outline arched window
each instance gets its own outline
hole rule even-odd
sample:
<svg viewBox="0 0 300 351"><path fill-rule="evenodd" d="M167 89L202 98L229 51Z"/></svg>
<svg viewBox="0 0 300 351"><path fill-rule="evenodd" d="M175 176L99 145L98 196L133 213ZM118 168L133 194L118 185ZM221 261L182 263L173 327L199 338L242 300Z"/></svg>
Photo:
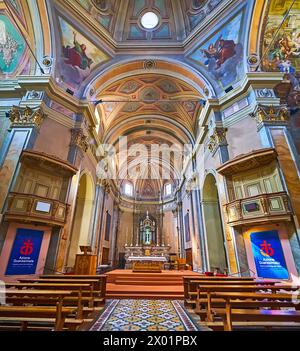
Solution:
<svg viewBox="0 0 300 351"><path fill-rule="evenodd" d="M97 133L99 133L100 125L100 116L98 108L96 106L95 113L95 114L97 122L96 129Z"/></svg>
<svg viewBox="0 0 300 351"><path fill-rule="evenodd" d="M124 189L124 194L128 196L133 196L133 185L131 183L127 182L126 184L125 182Z"/></svg>
<svg viewBox="0 0 300 351"><path fill-rule="evenodd" d="M170 196L172 193L172 185L173 184L169 183L165 185L165 196Z"/></svg>

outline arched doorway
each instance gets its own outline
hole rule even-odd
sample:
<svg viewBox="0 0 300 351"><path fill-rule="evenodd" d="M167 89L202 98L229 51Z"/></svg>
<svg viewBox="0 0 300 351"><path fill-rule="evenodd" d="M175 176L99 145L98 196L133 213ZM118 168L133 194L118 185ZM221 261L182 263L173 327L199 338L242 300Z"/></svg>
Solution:
<svg viewBox="0 0 300 351"><path fill-rule="evenodd" d="M204 183L203 190L203 210L208 254L209 269L212 271L217 268L222 272L227 268L227 264L223 230L220 210L219 203L218 190L216 184L216 179L212 174L208 174L206 178Z"/></svg>
<svg viewBox="0 0 300 351"><path fill-rule="evenodd" d="M76 203L72 233L69 252L68 259L68 267L73 267L75 263L75 259L76 255L79 251L79 245L89 245L89 228L90 230L92 212L94 199L94 185L92 179L89 175L85 173L81 176L78 189Z"/></svg>

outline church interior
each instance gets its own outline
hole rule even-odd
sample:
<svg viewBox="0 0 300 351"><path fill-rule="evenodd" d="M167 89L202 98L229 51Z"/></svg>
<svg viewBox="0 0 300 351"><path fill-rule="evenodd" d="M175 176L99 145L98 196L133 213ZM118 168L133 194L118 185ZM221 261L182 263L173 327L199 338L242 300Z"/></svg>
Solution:
<svg viewBox="0 0 300 351"><path fill-rule="evenodd" d="M0 330L104 331L210 331L300 329L300 157L300 0L0 0Z"/></svg>

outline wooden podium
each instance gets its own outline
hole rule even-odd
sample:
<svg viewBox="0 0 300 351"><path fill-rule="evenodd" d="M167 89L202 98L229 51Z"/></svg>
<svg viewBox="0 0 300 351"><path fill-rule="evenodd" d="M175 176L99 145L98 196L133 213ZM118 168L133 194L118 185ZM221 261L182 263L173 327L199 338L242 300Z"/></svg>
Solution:
<svg viewBox="0 0 300 351"><path fill-rule="evenodd" d="M83 254L77 254L76 257L74 272L75 275L96 275L97 261L97 255L92 254L92 250L90 246L80 246L80 249Z"/></svg>

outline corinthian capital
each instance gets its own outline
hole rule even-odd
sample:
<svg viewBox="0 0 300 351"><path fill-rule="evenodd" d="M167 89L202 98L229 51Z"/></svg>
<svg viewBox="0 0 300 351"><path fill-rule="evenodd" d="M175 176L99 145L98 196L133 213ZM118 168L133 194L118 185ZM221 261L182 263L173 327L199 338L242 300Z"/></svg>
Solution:
<svg viewBox="0 0 300 351"><path fill-rule="evenodd" d="M86 136L81 128L73 128L71 131L71 141L70 145L73 146L77 146L81 148L84 152L87 152L88 148L89 148L88 137Z"/></svg>

